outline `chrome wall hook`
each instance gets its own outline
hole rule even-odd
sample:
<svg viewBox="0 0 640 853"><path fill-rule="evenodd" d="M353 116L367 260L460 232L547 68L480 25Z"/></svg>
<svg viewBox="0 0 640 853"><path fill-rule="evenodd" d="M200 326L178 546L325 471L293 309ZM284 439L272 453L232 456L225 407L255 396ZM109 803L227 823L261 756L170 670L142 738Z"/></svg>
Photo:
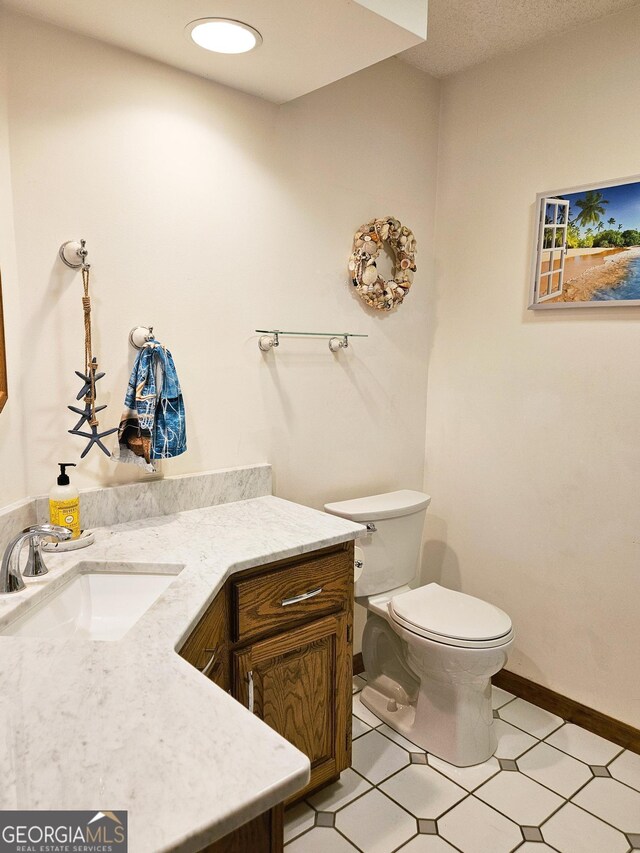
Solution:
<svg viewBox="0 0 640 853"><path fill-rule="evenodd" d="M80 268L89 269L90 265L87 261L88 250L86 248L86 241L82 239L79 241L67 241L60 246L59 253L60 258L70 269L78 269Z"/></svg>
<svg viewBox="0 0 640 853"><path fill-rule="evenodd" d="M147 344L154 340L153 326L137 326L132 328L129 334L129 342L135 349L142 350L145 346Z"/></svg>

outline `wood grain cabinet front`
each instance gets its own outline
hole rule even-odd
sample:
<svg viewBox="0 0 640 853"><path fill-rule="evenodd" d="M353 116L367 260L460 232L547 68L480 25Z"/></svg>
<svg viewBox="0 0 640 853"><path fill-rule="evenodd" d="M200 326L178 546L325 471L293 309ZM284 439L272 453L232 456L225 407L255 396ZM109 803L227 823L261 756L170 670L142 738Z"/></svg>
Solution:
<svg viewBox="0 0 640 853"><path fill-rule="evenodd" d="M285 630L288 626L309 620L321 614L344 609L352 586L353 568L350 573L345 572L344 551L339 551L318 556L310 555L306 558L244 579L240 575L231 581L231 605L233 620L234 641L239 642Z"/></svg>
<svg viewBox="0 0 640 853"><path fill-rule="evenodd" d="M215 598L194 630L188 637L180 652L181 656L221 687L227 691L230 687L227 605L223 589Z"/></svg>
<svg viewBox="0 0 640 853"><path fill-rule="evenodd" d="M350 717L344 699L350 696L351 668L348 661L347 614L342 612L312 622L259 642L233 653L233 681L235 697L306 755L311 763L311 778L307 787L293 796L292 801L336 778L350 763Z"/></svg>
<svg viewBox="0 0 640 853"><path fill-rule="evenodd" d="M181 655L309 757L311 764L311 777L308 785L286 801L288 805L336 779L351 763L351 706L353 603L353 543L349 542L231 575L180 650ZM264 819L264 826L279 826L278 820ZM270 844L280 844L271 831ZM231 836L225 843L235 843Z"/></svg>

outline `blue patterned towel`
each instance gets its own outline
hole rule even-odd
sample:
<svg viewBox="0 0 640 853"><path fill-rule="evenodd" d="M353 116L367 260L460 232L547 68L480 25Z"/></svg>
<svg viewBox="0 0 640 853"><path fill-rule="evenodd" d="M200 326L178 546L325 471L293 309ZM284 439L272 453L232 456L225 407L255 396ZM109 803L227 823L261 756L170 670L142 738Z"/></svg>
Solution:
<svg viewBox="0 0 640 853"><path fill-rule="evenodd" d="M154 460L172 458L186 452L185 408L172 354L157 341L151 340L140 352L135 361L125 397L125 406L118 432L118 449L114 455L116 461L140 465L150 471L156 471Z"/></svg>

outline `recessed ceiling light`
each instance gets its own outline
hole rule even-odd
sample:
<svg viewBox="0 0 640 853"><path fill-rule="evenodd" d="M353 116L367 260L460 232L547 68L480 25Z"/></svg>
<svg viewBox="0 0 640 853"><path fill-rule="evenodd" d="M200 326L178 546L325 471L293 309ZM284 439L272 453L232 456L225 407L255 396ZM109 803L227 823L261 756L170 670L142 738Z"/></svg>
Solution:
<svg viewBox="0 0 640 853"><path fill-rule="evenodd" d="M187 25L186 30L194 42L201 47L210 51L227 54L237 54L247 52L259 46L262 42L262 38L259 32L247 24L234 20L222 18L204 18L193 21Z"/></svg>

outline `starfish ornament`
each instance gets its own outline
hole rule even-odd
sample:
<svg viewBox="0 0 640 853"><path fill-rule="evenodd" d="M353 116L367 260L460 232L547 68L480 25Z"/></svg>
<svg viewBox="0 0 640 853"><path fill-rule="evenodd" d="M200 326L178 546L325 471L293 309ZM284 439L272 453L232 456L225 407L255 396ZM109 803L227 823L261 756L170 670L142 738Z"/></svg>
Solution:
<svg viewBox="0 0 640 853"><path fill-rule="evenodd" d="M91 404L86 402L85 408L81 409L77 407L69 405L67 408L71 411L81 416L81 418L75 426L72 431L77 431L87 422L91 419ZM97 413L107 408L106 404L95 407L95 412Z"/></svg>
<svg viewBox="0 0 640 853"><path fill-rule="evenodd" d="M98 432L98 424L91 426L91 432L89 433L76 429L67 431L71 434L80 436L89 439L89 442L81 454L80 459L84 458L95 443L109 458L111 454L107 447L102 443L101 439L118 431L117 427L106 430L102 432Z"/></svg>
<svg viewBox="0 0 640 853"><path fill-rule="evenodd" d="M105 372L95 372L97 365L97 359L94 357L91 364L91 372L87 375L79 371L75 371L76 375L85 383L75 399L80 400L91 392L91 373L93 373L94 377L93 381L94 387L98 380L99 380L105 376Z"/></svg>

